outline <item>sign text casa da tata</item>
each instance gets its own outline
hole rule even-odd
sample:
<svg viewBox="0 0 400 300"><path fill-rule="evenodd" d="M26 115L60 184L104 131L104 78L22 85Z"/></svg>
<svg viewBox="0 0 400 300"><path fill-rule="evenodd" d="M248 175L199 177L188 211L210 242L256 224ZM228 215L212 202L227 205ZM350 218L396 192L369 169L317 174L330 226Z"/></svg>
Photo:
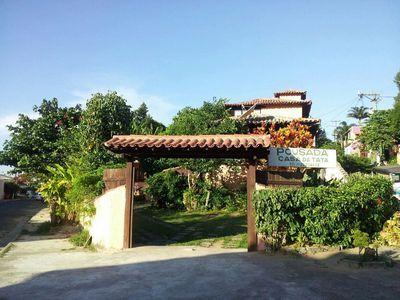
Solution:
<svg viewBox="0 0 400 300"><path fill-rule="evenodd" d="M270 166L285 167L294 167L317 168L332 168L336 167L336 150L321 149L311 148L270 148L270 152L268 158L269 164Z"/></svg>

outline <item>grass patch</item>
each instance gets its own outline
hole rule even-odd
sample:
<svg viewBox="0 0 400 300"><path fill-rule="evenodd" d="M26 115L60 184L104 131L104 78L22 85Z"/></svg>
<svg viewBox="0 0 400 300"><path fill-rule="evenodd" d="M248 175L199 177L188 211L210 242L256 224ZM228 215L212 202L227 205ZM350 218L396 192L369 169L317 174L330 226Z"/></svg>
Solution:
<svg viewBox="0 0 400 300"><path fill-rule="evenodd" d="M154 209L149 207L146 207L135 210L134 223L134 239L137 244L170 245L179 245L202 246L209 247L217 245L226 248L247 248L246 221L246 215L242 212L234 212L226 210L216 211L196 211L190 212L170 210Z"/></svg>
<svg viewBox="0 0 400 300"><path fill-rule="evenodd" d="M69 240L73 245L77 247L81 247L90 248L91 244L91 237L88 231L84 229L80 232L73 235L69 238Z"/></svg>

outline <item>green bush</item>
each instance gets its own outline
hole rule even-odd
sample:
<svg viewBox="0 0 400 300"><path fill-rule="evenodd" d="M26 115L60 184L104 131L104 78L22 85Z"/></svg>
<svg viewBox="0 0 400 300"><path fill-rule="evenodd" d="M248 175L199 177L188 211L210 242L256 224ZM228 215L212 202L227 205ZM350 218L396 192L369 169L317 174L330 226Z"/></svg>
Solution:
<svg viewBox="0 0 400 300"><path fill-rule="evenodd" d="M349 173L361 172L362 173L370 173L372 169L373 165L371 160L369 158L365 157L361 157L354 155L344 155L340 161L341 164L344 169Z"/></svg>
<svg viewBox="0 0 400 300"><path fill-rule="evenodd" d="M377 175L373 176L356 174L349 177L347 182L336 187L331 186L308 187L299 189L287 188L270 189L256 192L254 198L254 202L256 218L256 224L259 232L267 236L272 244L280 245L289 242L304 240L317 244L350 246L352 242L352 231L358 229L371 235L380 231L384 223L398 208L398 202L393 196L392 184L389 180L382 176Z"/></svg>
<svg viewBox="0 0 400 300"><path fill-rule="evenodd" d="M169 208L182 209L184 208L183 199L183 194L187 187L187 179L179 175L173 171L166 171L164 172L157 173L150 177L147 181L148 186L145 191L146 196L150 199L154 206L158 208Z"/></svg>

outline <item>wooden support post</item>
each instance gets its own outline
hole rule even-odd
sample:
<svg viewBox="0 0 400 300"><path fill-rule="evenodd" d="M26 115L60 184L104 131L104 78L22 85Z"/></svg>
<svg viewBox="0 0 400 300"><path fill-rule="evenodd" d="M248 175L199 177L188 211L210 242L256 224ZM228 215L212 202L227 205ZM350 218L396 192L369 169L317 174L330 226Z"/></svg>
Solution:
<svg viewBox="0 0 400 300"><path fill-rule="evenodd" d="M247 169L247 231L248 251L257 251L257 236L256 232L254 212L253 203L253 194L255 189L256 177L256 160L250 160Z"/></svg>
<svg viewBox="0 0 400 300"><path fill-rule="evenodd" d="M133 229L133 198L134 176L135 172L132 161L128 161L126 168L126 186L125 184L126 192L125 208L124 223L124 239L123 248L131 248L133 245L132 231Z"/></svg>

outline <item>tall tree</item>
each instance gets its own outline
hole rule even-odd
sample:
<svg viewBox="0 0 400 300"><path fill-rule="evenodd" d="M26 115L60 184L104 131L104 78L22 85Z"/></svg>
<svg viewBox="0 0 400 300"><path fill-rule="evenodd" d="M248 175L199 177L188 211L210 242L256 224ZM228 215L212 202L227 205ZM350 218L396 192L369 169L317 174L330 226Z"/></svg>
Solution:
<svg viewBox="0 0 400 300"><path fill-rule="evenodd" d="M359 107L352 107L349 112L347 116L358 120L358 124L361 124L362 120L368 118L369 116L369 110L367 107L361 106Z"/></svg>
<svg viewBox="0 0 400 300"><path fill-rule="evenodd" d="M60 107L56 98L50 100L44 99L39 106L34 106L33 111L39 116L32 118L26 115L20 114L16 124L8 126L11 138L4 143L3 151L0 154L0 164L8 165L14 167L13 172L18 173L25 173L31 176L40 178L47 173L47 165L57 164L62 164L73 148L71 142L68 143L69 138L75 130L80 121L81 114L81 110L80 106L67 108Z"/></svg>
<svg viewBox="0 0 400 300"><path fill-rule="evenodd" d="M395 99L394 107L393 108L391 117L394 128L395 139L397 140L397 143L400 143L400 72L398 72L394 80L395 84L396 84L398 89L398 93L394 99Z"/></svg>
<svg viewBox="0 0 400 300"><path fill-rule="evenodd" d="M198 108L187 107L183 109L175 116L171 125L166 128L166 134L177 135L204 134L216 134L239 133L241 129L240 123L230 118L230 114L224 105L227 99L221 99L211 102L204 102L202 106ZM182 164L193 171L201 173L216 171L220 165L227 162L223 160L197 159L192 160L185 160Z"/></svg>
<svg viewBox="0 0 400 300"><path fill-rule="evenodd" d="M349 130L353 124L347 124L347 122L343 121L341 122L340 122L338 127L336 127L334 131L334 135L336 139L340 144L343 149L344 145L344 144L347 139L347 134Z"/></svg>
<svg viewBox="0 0 400 300"><path fill-rule="evenodd" d="M137 109L132 112L132 117L131 134L156 134L165 130L165 126L161 123L153 119L153 117L148 113L148 109L146 103L142 103Z"/></svg>
<svg viewBox="0 0 400 300"><path fill-rule="evenodd" d="M368 149L376 151L382 156L386 156L389 149L394 145L395 129L393 122L391 120L391 110L380 110L382 111L377 111L372 114L363 129L360 136L360 140L364 145Z"/></svg>
<svg viewBox="0 0 400 300"><path fill-rule="evenodd" d="M236 120L231 119L228 111L224 105L227 99L220 99L213 102L204 102L200 108L184 107L173 119L173 121L170 126L166 129L167 134L207 134L230 133L236 133L238 130L238 124Z"/></svg>
<svg viewBox="0 0 400 300"><path fill-rule="evenodd" d="M114 90L105 94L99 93L94 94L91 99L87 100L86 109L82 116L82 121L79 130L79 139L81 146L81 152L80 156L84 157L86 162L92 167L98 167L107 163L119 162L120 160L113 155L107 152L103 147L103 143L109 139L114 135L123 134L129 134L131 125L132 115L130 108L125 99L118 95Z"/></svg>

